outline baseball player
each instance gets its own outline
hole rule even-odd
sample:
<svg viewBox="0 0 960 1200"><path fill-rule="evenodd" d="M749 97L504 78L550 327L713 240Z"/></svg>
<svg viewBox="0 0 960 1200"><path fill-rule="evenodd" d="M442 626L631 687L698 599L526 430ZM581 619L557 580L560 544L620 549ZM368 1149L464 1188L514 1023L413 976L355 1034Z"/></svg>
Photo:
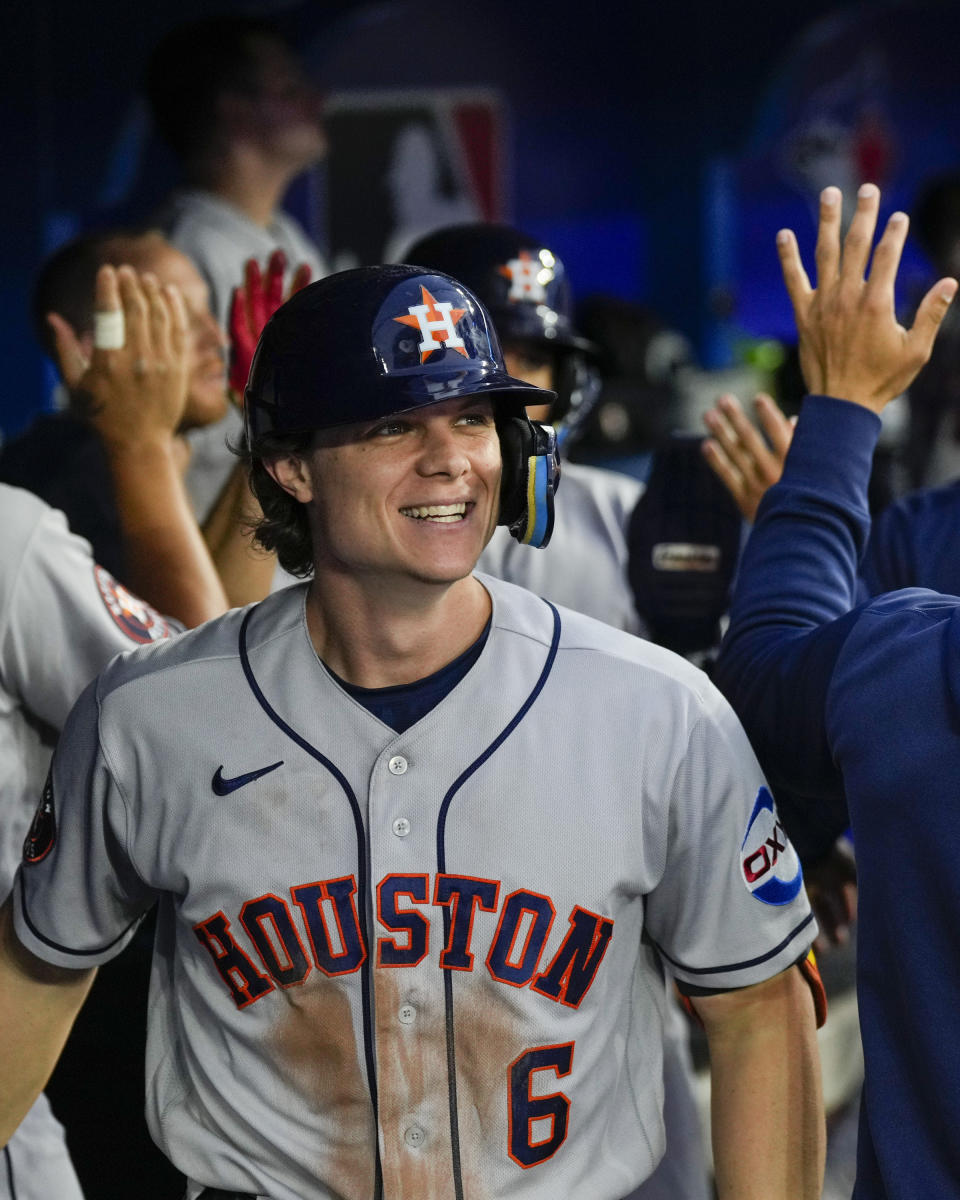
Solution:
<svg viewBox="0 0 960 1200"><path fill-rule="evenodd" d="M556 254L528 235L507 226L479 223L452 226L419 239L406 252L407 261L445 272L464 282L483 302L494 321L504 352L505 364L513 376L557 393L556 402L532 405L528 415L535 420L548 420L557 428L562 446L571 441L596 400L599 382L591 362L592 345L576 333L572 323L572 294L563 262ZM479 568L626 631L641 634L646 630L636 608L627 575L628 549L626 530L644 487L629 475L563 461L564 504L558 506L549 554L535 554L515 540L505 528L498 529L481 556Z"/></svg>
<svg viewBox="0 0 960 1200"><path fill-rule="evenodd" d="M951 594L960 594L960 557L955 553L960 505L960 479L940 486L920 489L890 504L873 522L869 539L858 568L862 598L905 587L923 587ZM748 521L752 521L764 493L780 478L794 428L771 398L761 393L754 403L768 442L759 436L733 395L723 396L705 418L714 435L705 445L705 452L719 477L724 480Z"/></svg>
<svg viewBox="0 0 960 1200"><path fill-rule="evenodd" d="M149 652L118 659L80 699L67 725L0 929L0 1137L43 1082L96 965L120 952L146 905L159 902L148 1050L148 1116L155 1138L189 1179L188 1194L299 1200L382 1197L621 1197L652 1171L663 1150L660 1068L665 970L677 977L704 1023L713 1055L717 1181L720 1197L818 1197L824 1144L814 1027L822 993L806 953L815 931L797 862L743 733L709 680L682 658L472 569L498 522L534 545L548 539L556 471L555 438L524 414L536 391L507 374L489 315L465 287L444 274L396 265L339 273L301 290L267 324L254 361L245 406L252 479L265 514L257 536L290 571L314 577Z"/></svg>
<svg viewBox="0 0 960 1200"><path fill-rule="evenodd" d="M445 227L415 242L407 252L409 260L455 276L479 297L494 320L510 375L558 394L553 404L535 403L526 410L532 420L548 420L557 428L562 447L570 447L595 402L599 381L592 361L596 349L574 329L571 290L563 262L554 252L526 234L503 225L476 223ZM642 483L621 473L563 461L563 490L549 547L542 554L516 541L503 526L497 529L479 559L479 569L631 633L649 633L634 602L629 573L631 519L643 491ZM694 1082L686 1020L675 1004L668 1005L664 1054L666 1152L654 1177L646 1181L639 1194L646 1200L708 1200L709 1168L704 1160L703 1133L693 1092ZM684 607L674 600L674 612Z"/></svg>
<svg viewBox="0 0 960 1200"><path fill-rule="evenodd" d="M869 261L880 201L877 187L864 184L841 251L841 192L829 187L821 194L816 289L810 286L791 231L778 234L780 261L797 320L801 364L812 395L805 399L782 478L763 500L744 557L716 678L733 699L774 779L803 792L814 812L846 800L856 846L859 879L857 985L866 1077L859 1126L856 1200L959 1196L960 1040L953 985L960 972L955 858L957 745L956 597L913 587L857 603L856 570L869 526L867 484L883 408L907 387L929 356L938 327L957 291L956 279L941 279L924 297L909 331L894 316L894 284L908 226L905 213L893 213Z"/></svg>
<svg viewBox="0 0 960 1200"><path fill-rule="evenodd" d="M55 738L78 694L115 653L169 636L171 625L151 608L127 592L93 561L88 543L70 532L63 515L26 491L0 484L0 717L0 761L3 765L0 813L0 894L9 894L38 793L47 772ZM82 1194L67 1153L63 1131L41 1095L4 1150L0 1174L0 1196L8 1200L72 1200Z"/></svg>
<svg viewBox="0 0 960 1200"><path fill-rule="evenodd" d="M0 894L9 892L29 821L48 770L54 741L80 691L116 653L166 637L174 626L95 563L89 543L69 530L65 516L25 490L0 485L0 754L4 767L0 796ZM188 392L184 384L189 358L186 310L180 293L130 269L105 266L96 273L95 314L90 316L91 337L81 345L73 336L62 338L62 353L82 378L89 417L104 442L104 471L109 470L125 551L143 591L194 623L221 614L228 605L185 497L175 447ZM64 1148L63 1134L42 1097L11 1140L0 1168L0 1196L6 1200L69 1200L80 1192ZM110 1050L123 1049L124 1039L114 1036ZM77 1168L90 1149L84 1140Z"/></svg>

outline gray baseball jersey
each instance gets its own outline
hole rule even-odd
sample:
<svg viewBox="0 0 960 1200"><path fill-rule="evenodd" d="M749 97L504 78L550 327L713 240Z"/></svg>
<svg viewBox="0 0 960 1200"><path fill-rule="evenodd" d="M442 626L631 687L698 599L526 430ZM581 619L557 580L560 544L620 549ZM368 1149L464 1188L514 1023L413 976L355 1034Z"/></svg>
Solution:
<svg viewBox="0 0 960 1200"><path fill-rule="evenodd" d="M640 481L616 471L564 462L553 536L548 546L539 551L519 543L503 528L499 528L480 559L480 568L496 577L524 586L549 600L597 618L617 628L643 636L648 632L637 611L627 573L629 555L626 532L631 515L644 489ZM657 1171L627 1200L674 1200L679 1194L686 1200L706 1200L710 1193L709 1168L703 1153L703 1133L694 1095L694 1080L686 1021L678 1011L668 1012L664 1045L664 1108L667 1151ZM677 1007L670 987L667 1000L673 1011Z"/></svg>
<svg viewBox="0 0 960 1200"><path fill-rule="evenodd" d="M626 534L629 519L644 489L640 481L616 471L564 462L556 503L554 530L549 545L541 551L517 542L505 527L498 527L480 559L477 569L524 587L559 604L594 617L622 630L641 635L646 632L635 606L627 574L628 552Z"/></svg>
<svg viewBox="0 0 960 1200"><path fill-rule="evenodd" d="M784 969L805 952L816 930L794 852L784 837L754 756L731 710L702 673L668 652L483 575L494 604L489 635L473 669L426 717L398 735L348 696L317 659L306 628L304 584L166 643L116 660L84 694L69 719L14 889L16 932L43 959L73 967L104 962L123 948L145 906L160 899L148 1042L148 1116L155 1138L192 1182L287 1200L370 1200L380 1170L384 1195L475 1199L619 1198L652 1170L663 1148L661 1051L665 969L694 986L728 988L759 982Z"/></svg>
<svg viewBox="0 0 960 1200"><path fill-rule="evenodd" d="M132 597L94 562L89 544L69 531L65 517L29 492L0 483L0 762L2 766L0 821L0 896L5 897L10 889L36 803L46 777L56 737L81 690L115 653L166 635L171 628L163 618ZM66 1152L62 1129L42 1096L8 1144L0 1174L0 1198L14 1195L20 1200L69 1200L82 1194Z"/></svg>

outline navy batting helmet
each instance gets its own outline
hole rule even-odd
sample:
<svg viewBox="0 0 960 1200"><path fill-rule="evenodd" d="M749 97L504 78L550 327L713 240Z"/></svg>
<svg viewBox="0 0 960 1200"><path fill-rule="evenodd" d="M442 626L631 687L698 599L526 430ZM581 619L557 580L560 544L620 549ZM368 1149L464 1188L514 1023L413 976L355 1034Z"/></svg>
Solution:
<svg viewBox="0 0 960 1200"><path fill-rule="evenodd" d="M489 396L494 402L504 461L500 519L520 541L545 546L553 526L553 493L560 477L553 429L530 422L524 413L527 404L549 403L556 395L508 375L495 328L482 303L463 284L443 273L405 265L363 267L330 275L300 290L276 311L264 328L255 352L245 392L244 414L247 445L252 448L262 435L285 435L368 421L461 397Z"/></svg>
<svg viewBox="0 0 960 1200"><path fill-rule="evenodd" d="M249 440L265 433L295 433L369 420L462 396L488 394L497 398L498 411L522 412L525 404L549 402L554 396L508 375L495 328L483 305L467 288L447 275L402 265L362 267L330 275L300 290L273 315L263 330L252 363L245 395L245 420Z"/></svg>
<svg viewBox="0 0 960 1200"><path fill-rule="evenodd" d="M599 379L585 368L598 355L595 345L575 332L572 321L573 307L572 293L563 262L543 243L511 227L498 224L476 223L446 227L418 240L404 253L407 260L454 276L474 291L489 311L501 339L548 353L556 366L558 400L551 416L555 423L563 421L567 432L580 424L597 399Z"/></svg>

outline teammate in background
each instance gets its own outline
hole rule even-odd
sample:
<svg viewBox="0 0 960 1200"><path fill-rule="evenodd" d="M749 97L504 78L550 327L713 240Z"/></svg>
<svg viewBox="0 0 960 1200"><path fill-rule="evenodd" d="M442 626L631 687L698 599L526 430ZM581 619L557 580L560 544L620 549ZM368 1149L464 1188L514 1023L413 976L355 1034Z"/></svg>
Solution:
<svg viewBox="0 0 960 1200"><path fill-rule="evenodd" d="M957 760L956 597L910 588L857 603L857 567L869 527L866 488L882 409L909 384L930 354L939 325L958 287L955 279L942 279L924 296L910 331L896 324L893 289L908 225L905 213L893 213L876 248L865 280L880 200L876 186L864 184L841 253L839 188L821 193L816 289L810 287L791 231L778 234L778 249L798 328L801 364L811 394L804 403L782 477L763 500L741 565L729 628L715 676L740 713L773 783L801 790L813 808L847 803L857 851L859 883L858 1000L866 1070L860 1125L856 1200L921 1196L960 1197L956 1131L960 1123L960 1032L953 998L960 968L954 858Z"/></svg>
<svg viewBox="0 0 960 1200"><path fill-rule="evenodd" d="M0 791L0 895L8 895L58 732L80 691L116 653L168 637L178 627L119 584L93 559L88 542L69 531L64 516L27 491L0 484L0 754L4 767ZM186 392L182 383L187 371L187 316L177 291L138 278L131 269L104 268L97 276L98 334L103 344L90 346L87 374L96 421L113 474L123 536L144 594L197 621L218 615L227 607L184 497L172 447ZM2 1152L0 1195L14 1200L75 1200L82 1192L67 1155L63 1131L41 1095Z"/></svg>
<svg viewBox="0 0 960 1200"><path fill-rule="evenodd" d="M561 258L531 237L507 226L479 223L450 226L414 242L405 253L409 261L456 277L478 296L494 320L509 374L530 384L556 393L557 399L545 404L541 395L526 410L531 420L548 421L557 428L563 446L570 447L594 404L598 383L593 365L594 347L573 328L571 287ZM563 461L562 493L549 546L542 553L515 540L504 526L498 528L479 558L478 569L633 634L647 632L635 606L628 575L628 526L644 487L639 481L614 471ZM655 1174L640 1190L645 1200L708 1197L709 1174L703 1151L703 1134L693 1093L693 1073L685 1016L672 1004L667 1012L664 1054L666 1154Z"/></svg>
<svg viewBox="0 0 960 1200"><path fill-rule="evenodd" d="M84 235L56 251L41 268L31 301L37 338L58 364L69 396L67 411L42 416L0 452L0 480L29 489L66 514L72 530L89 540L99 563L135 591L144 591L139 575L151 565L130 562L107 453L89 398L110 381L90 375L95 318L94 293L98 269L104 265L132 267L152 287L175 286L186 304L187 320L181 418L171 447L181 476L189 456L188 431L220 422L228 408L224 333L210 312L207 287L188 258L174 248L157 232L112 231ZM229 602L235 606L263 597L269 590L275 563L267 556L253 552L243 522L259 514L242 470L236 466L203 531ZM165 368L142 353L129 363L132 387L148 368L155 376ZM184 562L183 575L196 578L200 565ZM192 625L197 614L169 610ZM146 298L132 294L130 304L143 306ZM216 612L225 607L222 595L217 595Z"/></svg>
<svg viewBox="0 0 960 1200"><path fill-rule="evenodd" d="M922 587L954 595L960 594L960 557L957 553L957 532L960 527L960 479L939 487L921 489L893 502L873 521L867 545L860 560L858 594L861 599L902 588ZM785 417L771 397L761 394L754 400L763 437L751 423L734 396L725 394L704 418L712 436L704 445L705 456L728 488L747 520L753 522L760 500L781 475L796 424Z"/></svg>
<svg viewBox="0 0 960 1200"><path fill-rule="evenodd" d="M909 389L909 425L904 455L908 486L915 488L940 485L960 474L960 321L955 306L948 311L929 360ZM936 275L960 276L960 172L953 170L926 180L919 190L912 207L911 231Z"/></svg>
<svg viewBox="0 0 960 1200"><path fill-rule="evenodd" d="M797 864L741 728L704 675L677 656L472 569L498 521L536 544L549 536L556 441L524 414L536 391L507 374L489 315L454 279L413 267L374 267L332 276L302 290L269 321L254 361L245 407L252 478L265 515L257 536L306 582L107 670L72 711L8 906L0 910L0 1137L44 1082L96 966L120 951L144 906L160 902L148 1055L148 1105L153 1135L190 1180L188 1194L378 1197L622 1196L651 1172L664 1148L659 1087L665 968L677 978L708 1031L715 1085L714 1135L718 1196L740 1200L819 1197L824 1136L814 1027L822 992L806 954L815 929Z"/></svg>
<svg viewBox="0 0 960 1200"><path fill-rule="evenodd" d="M532 237L507 226L480 223L451 226L416 241L404 252L407 261L449 274L465 283L485 304L501 339L506 367L512 376L556 393L557 401L532 405L527 414L534 420L548 421L557 428L562 445L571 442L596 399L598 382L590 360L594 349L572 326L572 294L562 260ZM479 568L625 631L642 634L645 630L634 603L627 575L628 545L625 531L643 489L641 482L621 473L563 461L563 502L558 506L549 552L542 555L517 542L504 527L497 530L481 556Z"/></svg>
<svg viewBox="0 0 960 1200"><path fill-rule="evenodd" d="M293 49L270 20L225 13L176 27L155 47L147 66L145 88L156 130L180 161L185 185L170 196L155 219L174 245L190 257L209 286L212 311L223 328L228 326L232 294L243 284L245 265L251 257L263 263L277 249L284 251L290 272L306 263L315 279L327 272L321 254L297 221L280 207L290 183L327 153L319 92L307 78ZM221 423L190 435L194 450L186 482L201 520L206 517L236 462L226 444L240 438L240 415L231 409Z"/></svg>

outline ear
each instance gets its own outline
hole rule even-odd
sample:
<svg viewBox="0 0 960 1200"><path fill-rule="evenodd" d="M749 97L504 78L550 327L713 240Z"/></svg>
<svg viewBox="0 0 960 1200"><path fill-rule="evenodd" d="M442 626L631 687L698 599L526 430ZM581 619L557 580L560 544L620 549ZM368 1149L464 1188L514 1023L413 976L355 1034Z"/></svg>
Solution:
<svg viewBox="0 0 960 1200"><path fill-rule="evenodd" d="M263 466L278 485L300 503L308 503L313 497L313 490L309 472L306 462L301 456L294 454L286 454L263 460Z"/></svg>

